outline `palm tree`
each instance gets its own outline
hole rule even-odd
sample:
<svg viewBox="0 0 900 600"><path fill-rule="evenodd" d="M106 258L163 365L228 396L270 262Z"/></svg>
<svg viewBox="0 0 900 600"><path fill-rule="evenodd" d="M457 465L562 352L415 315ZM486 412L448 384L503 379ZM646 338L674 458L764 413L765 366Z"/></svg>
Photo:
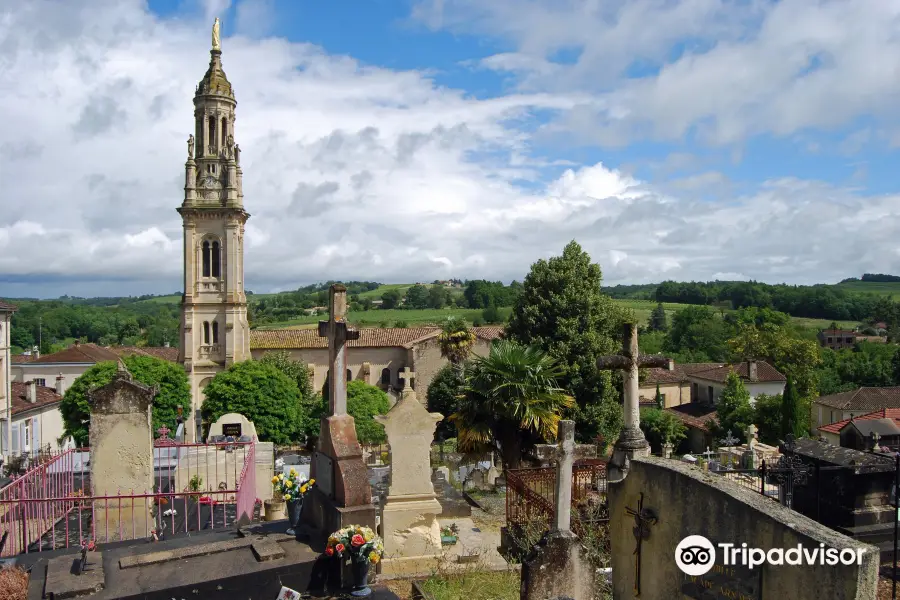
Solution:
<svg viewBox="0 0 900 600"><path fill-rule="evenodd" d="M535 347L525 347L509 340L498 340L493 343L487 356L474 358L465 369L464 393L455 413L449 417L458 429L458 447L462 452L473 451L498 444L505 469L517 468L520 464L523 450L538 441L555 439L561 411L574 405L574 400L557 385L557 378L563 373L555 361Z"/></svg>
<svg viewBox="0 0 900 600"><path fill-rule="evenodd" d="M464 319L457 317L449 317L444 323L438 339L440 347L441 355L449 360L454 366L459 367L468 357L476 338L474 332L469 328L468 324Z"/></svg>

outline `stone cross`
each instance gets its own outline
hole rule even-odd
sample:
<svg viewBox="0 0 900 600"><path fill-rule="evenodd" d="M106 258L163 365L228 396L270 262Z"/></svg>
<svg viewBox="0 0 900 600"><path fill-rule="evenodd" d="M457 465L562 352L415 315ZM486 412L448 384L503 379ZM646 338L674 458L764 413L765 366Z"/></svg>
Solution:
<svg viewBox="0 0 900 600"><path fill-rule="evenodd" d="M328 321L320 321L318 325L318 336L328 338L329 348L329 415L342 415L347 414L346 377L346 363L345 342L359 339L359 331L349 326L345 319L347 311L347 299L346 288L339 284L333 284L330 288L330 315Z"/></svg>
<svg viewBox="0 0 900 600"><path fill-rule="evenodd" d="M399 378L403 379L403 390L410 388L412 384L412 380L416 377L415 373L408 367L403 367L405 368L398 373Z"/></svg>
<svg viewBox="0 0 900 600"><path fill-rule="evenodd" d="M751 423L747 428L745 432L747 439L747 445L750 450L757 444L757 427Z"/></svg>
<svg viewBox="0 0 900 600"><path fill-rule="evenodd" d="M574 460L578 458L596 456L596 445L576 445L574 439L574 421L568 420L561 420L558 425L558 444L540 444L535 447L539 458L544 459L552 458L556 460L555 518L552 531L570 531L571 518L572 486Z"/></svg>
<svg viewBox="0 0 900 600"><path fill-rule="evenodd" d="M703 454L706 458L707 461L710 461L712 456L716 453L712 451L711 451L709 447L707 445L706 450Z"/></svg>
<svg viewBox="0 0 900 600"><path fill-rule="evenodd" d="M624 425L615 446L614 454L610 464L610 481L621 480L627 471L629 460L636 456L644 456L649 454L649 445L640 428L639 399L639 369L649 367L667 368L670 360L662 356L648 356L639 354L637 328L632 322L623 325L623 350L621 355L598 357L596 366L602 370L624 370Z"/></svg>

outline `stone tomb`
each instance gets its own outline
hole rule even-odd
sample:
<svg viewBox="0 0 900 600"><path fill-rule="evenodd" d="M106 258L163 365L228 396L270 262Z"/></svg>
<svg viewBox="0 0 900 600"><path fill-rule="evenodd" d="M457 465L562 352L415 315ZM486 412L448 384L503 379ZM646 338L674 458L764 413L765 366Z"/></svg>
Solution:
<svg viewBox="0 0 900 600"><path fill-rule="evenodd" d="M385 550L382 573L393 574L426 572L433 566L433 558L441 555L440 525L438 519L443 509L437 499L431 479L430 449L437 423L444 417L438 413L431 413L417 400L415 392L409 385L414 375L407 367L402 374L404 385L400 399L385 416L375 416L376 420L384 425L391 451L391 470L389 491L382 512L381 527Z"/></svg>
<svg viewBox="0 0 900 600"><path fill-rule="evenodd" d="M225 441L218 439L221 437L232 437L236 440L244 436L252 440L258 440L256 429L254 423L239 413L228 413L220 417L211 425L207 439L207 443L211 443L215 441Z"/></svg>
<svg viewBox="0 0 900 600"><path fill-rule="evenodd" d="M611 559L615 599L668 600L675 598L695 598L703 600L789 598L793 600L864 600L875 598L879 556L876 548L855 541L813 521L756 492L682 462L652 457L632 459L628 474L623 481L609 483ZM810 551L824 547L853 552L862 549L862 565L760 565L751 569L724 563L720 542L764 550L797 548L798 544ZM693 577L681 571L675 560L676 549L681 541L691 535L704 536L714 545L715 553L711 570Z"/></svg>
<svg viewBox="0 0 900 600"><path fill-rule="evenodd" d="M110 383L87 393L91 408L89 441L91 450L91 487L94 495L140 494L152 492L154 485L154 463L151 406L157 391L135 381L120 359L117 371ZM155 524L151 513L152 502L145 498L118 498L94 504L93 522L103 525L104 533L98 525L97 535L116 540L120 529L130 536L135 531L138 537L148 534Z"/></svg>

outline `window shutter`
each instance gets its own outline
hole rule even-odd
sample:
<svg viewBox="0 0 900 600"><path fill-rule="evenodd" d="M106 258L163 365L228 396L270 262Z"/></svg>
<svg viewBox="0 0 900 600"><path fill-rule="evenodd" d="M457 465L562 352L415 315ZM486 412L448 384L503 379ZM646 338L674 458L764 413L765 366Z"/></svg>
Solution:
<svg viewBox="0 0 900 600"><path fill-rule="evenodd" d="M5 454L8 450L9 446L8 447L9 441L8 437L7 420L0 420L0 452Z"/></svg>
<svg viewBox="0 0 900 600"><path fill-rule="evenodd" d="M41 440L40 431L40 423L37 417L32 419L32 433L33 437L32 452L37 453L40 449Z"/></svg>
<svg viewBox="0 0 900 600"><path fill-rule="evenodd" d="M19 434L19 423L12 423L12 444L11 449L13 453L19 453L21 448Z"/></svg>

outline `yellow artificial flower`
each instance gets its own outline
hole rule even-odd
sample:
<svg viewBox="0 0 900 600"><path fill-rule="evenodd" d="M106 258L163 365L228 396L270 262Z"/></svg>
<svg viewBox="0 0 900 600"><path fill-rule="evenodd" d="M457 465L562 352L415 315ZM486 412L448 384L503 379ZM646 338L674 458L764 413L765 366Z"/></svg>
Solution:
<svg viewBox="0 0 900 600"><path fill-rule="evenodd" d="M289 501L291 500L291 496L289 494L285 494L287 495L284 495L284 500Z"/></svg>
<svg viewBox="0 0 900 600"><path fill-rule="evenodd" d="M307 490L307 486L306 485L302 485L300 488L300 492L301 494L305 494Z"/></svg>
<svg viewBox="0 0 900 600"><path fill-rule="evenodd" d="M275 475L272 479L272 483L275 484L279 481L278 477L276 476Z"/></svg>
<svg viewBox="0 0 900 600"><path fill-rule="evenodd" d="M377 554L375 552L371 552L369 556L369 560L374 564L378 562L379 558Z"/></svg>
<svg viewBox="0 0 900 600"><path fill-rule="evenodd" d="M364 535L364 538L366 542L367 542L371 541L374 535L372 531L371 530L367 530Z"/></svg>
<svg viewBox="0 0 900 600"><path fill-rule="evenodd" d="M283 473L281 473L278 475L278 479L280 480L284 480L284 476Z"/></svg>
<svg viewBox="0 0 900 600"><path fill-rule="evenodd" d="M311 479L308 481L308 485L313 485L315 483L315 479Z"/></svg>
<svg viewBox="0 0 900 600"><path fill-rule="evenodd" d="M289 479L285 481L284 484L287 488L291 488L293 486L293 482Z"/></svg>

